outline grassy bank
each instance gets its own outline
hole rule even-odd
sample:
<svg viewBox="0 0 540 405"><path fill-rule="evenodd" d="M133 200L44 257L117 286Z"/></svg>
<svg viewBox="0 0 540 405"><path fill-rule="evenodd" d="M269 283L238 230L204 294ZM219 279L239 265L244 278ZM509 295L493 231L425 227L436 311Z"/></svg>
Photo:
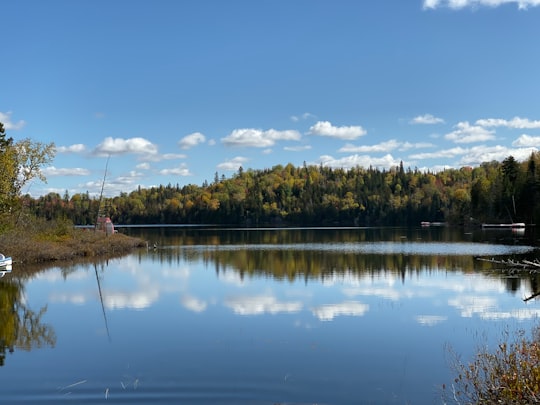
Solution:
<svg viewBox="0 0 540 405"><path fill-rule="evenodd" d="M71 261L84 258L106 258L119 256L127 253L138 247L142 247L146 245L143 240L120 234L116 234L108 236L101 232L95 232L94 230L74 228L72 224L67 221L45 221L34 219L20 222L15 226L5 226L0 232L0 253L12 257L14 263L42 263L58 261Z"/></svg>

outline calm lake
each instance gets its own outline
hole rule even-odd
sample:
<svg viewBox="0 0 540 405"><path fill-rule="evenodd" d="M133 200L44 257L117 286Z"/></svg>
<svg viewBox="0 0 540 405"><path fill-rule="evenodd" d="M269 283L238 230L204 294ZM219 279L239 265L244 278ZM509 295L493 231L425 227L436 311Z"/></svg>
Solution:
<svg viewBox="0 0 540 405"><path fill-rule="evenodd" d="M533 257L539 253L510 230L465 232L461 229L434 227L411 229L366 228L306 229L218 229L211 227L120 228L120 232L148 239L150 247L111 261L44 269L27 278L17 278L17 268L0 280L0 353L0 403L229 404L441 404L442 385L452 383L451 350L469 359L481 345L495 345L506 332L529 331L540 313L540 300L528 299L540 289L540 277L528 274L518 276L475 257Z"/></svg>

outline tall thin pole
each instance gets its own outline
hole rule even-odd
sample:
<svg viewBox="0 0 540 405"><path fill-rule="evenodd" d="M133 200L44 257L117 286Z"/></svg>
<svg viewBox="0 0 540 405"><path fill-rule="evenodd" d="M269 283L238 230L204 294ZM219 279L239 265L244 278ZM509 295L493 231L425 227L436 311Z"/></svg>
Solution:
<svg viewBox="0 0 540 405"><path fill-rule="evenodd" d="M97 230L100 213L104 189L105 182L107 174L110 155L108 155L106 163L105 170L102 183L99 201L98 210L95 227L95 230Z"/></svg>

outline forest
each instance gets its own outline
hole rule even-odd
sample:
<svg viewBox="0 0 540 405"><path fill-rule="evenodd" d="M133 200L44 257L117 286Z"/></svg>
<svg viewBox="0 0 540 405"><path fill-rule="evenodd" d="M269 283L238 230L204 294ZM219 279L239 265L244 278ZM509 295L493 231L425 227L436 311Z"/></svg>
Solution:
<svg viewBox="0 0 540 405"><path fill-rule="evenodd" d="M104 212L117 224L200 224L258 226L351 226L418 225L421 221L444 222L453 225L472 226L487 222L522 222L533 225L540 217L540 201L537 197L540 189L540 152L533 152L527 160L520 162L510 156L501 162L493 161L484 163L477 167L465 167L437 172L422 171L401 166L386 170L358 167L349 170L312 165L295 166L291 164L279 165L263 170L240 169L229 178L216 172L212 182L205 181L201 186L172 184L149 188L142 188L110 198L91 198L88 192L74 195L53 193L36 198L26 195L21 197L23 206L39 217L50 219L68 219L79 225L94 225L99 211Z"/></svg>

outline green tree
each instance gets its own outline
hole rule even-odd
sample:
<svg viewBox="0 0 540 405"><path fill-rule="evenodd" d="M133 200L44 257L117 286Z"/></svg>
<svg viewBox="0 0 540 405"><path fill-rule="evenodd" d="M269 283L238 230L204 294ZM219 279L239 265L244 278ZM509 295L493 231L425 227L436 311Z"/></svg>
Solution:
<svg viewBox="0 0 540 405"><path fill-rule="evenodd" d="M13 139L11 138L7 138L6 140L6 136L5 129L3 123L0 122L0 153L4 152L8 147L12 145L13 141Z"/></svg>
<svg viewBox="0 0 540 405"><path fill-rule="evenodd" d="M512 209L513 215L515 218L516 214L515 195L517 186L517 182L519 174L519 165L513 156L508 156L502 163L502 168L505 196L510 200Z"/></svg>
<svg viewBox="0 0 540 405"><path fill-rule="evenodd" d="M0 173L3 173L0 177L0 213L12 212L16 205L16 201L21 195L22 190L31 180L36 179L46 182L46 178L41 171L42 166L51 162L55 154L55 148L53 143L46 144L33 141L27 138L16 142L11 138L6 139L4 127L0 122Z"/></svg>

